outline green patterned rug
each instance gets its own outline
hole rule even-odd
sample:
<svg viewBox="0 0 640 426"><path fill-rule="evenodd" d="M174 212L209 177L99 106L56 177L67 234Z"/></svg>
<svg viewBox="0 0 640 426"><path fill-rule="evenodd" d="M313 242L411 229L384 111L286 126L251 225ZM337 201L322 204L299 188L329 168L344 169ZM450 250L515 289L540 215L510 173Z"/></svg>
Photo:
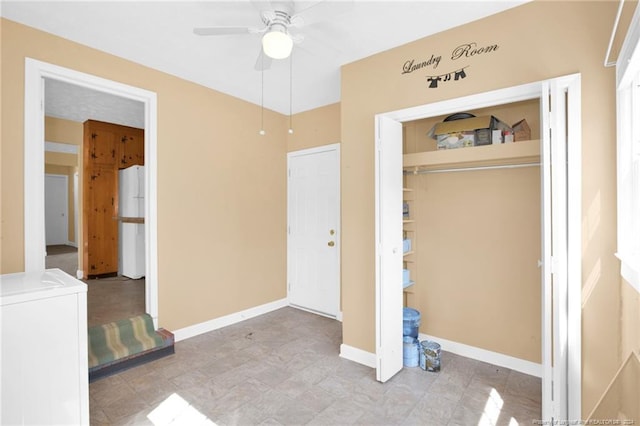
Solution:
<svg viewBox="0 0 640 426"><path fill-rule="evenodd" d="M174 354L174 339L173 334L163 329L155 330L152 318L147 314L102 325L90 327L88 331L89 375L91 381L163 356Z"/></svg>

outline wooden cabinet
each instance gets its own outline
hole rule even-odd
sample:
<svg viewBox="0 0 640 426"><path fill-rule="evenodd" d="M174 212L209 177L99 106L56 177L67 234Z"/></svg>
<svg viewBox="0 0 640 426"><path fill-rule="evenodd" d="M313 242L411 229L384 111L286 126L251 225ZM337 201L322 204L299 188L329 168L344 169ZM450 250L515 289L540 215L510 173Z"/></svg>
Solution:
<svg viewBox="0 0 640 426"><path fill-rule="evenodd" d="M121 169L136 165L144 165L144 132L142 129L130 128L123 128L123 132L120 136L120 143L119 168Z"/></svg>
<svg viewBox="0 0 640 426"><path fill-rule="evenodd" d="M113 275L118 274L118 170L135 165L144 165L144 130L91 120L84 122L83 175L83 269L85 278Z"/></svg>
<svg viewBox="0 0 640 426"><path fill-rule="evenodd" d="M86 247L85 254L87 261L84 271L90 276L117 273L118 269L118 237L117 204L118 175L116 168L104 166L94 166L89 172L88 180L85 187L85 205L87 209L87 222L88 227L84 242Z"/></svg>
<svg viewBox="0 0 640 426"><path fill-rule="evenodd" d="M89 132L85 135L86 149L88 149L88 162L91 166L100 165L114 165L116 161L117 150L118 146L117 141L117 135L112 129L94 124L88 128L85 124L85 133Z"/></svg>

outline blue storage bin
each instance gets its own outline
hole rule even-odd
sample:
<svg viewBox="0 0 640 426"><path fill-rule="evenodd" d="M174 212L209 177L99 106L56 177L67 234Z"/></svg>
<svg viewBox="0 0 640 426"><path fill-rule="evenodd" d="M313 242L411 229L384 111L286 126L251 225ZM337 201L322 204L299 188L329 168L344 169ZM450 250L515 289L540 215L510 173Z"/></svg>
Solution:
<svg viewBox="0 0 640 426"><path fill-rule="evenodd" d="M403 269L403 284L405 284L405 285L410 283L410 271L407 269Z"/></svg>
<svg viewBox="0 0 640 426"><path fill-rule="evenodd" d="M418 337L418 330L420 323L421 316L419 311L416 310L416 309L404 307L403 310L403 336L408 336L416 338Z"/></svg>
<svg viewBox="0 0 640 426"><path fill-rule="evenodd" d="M403 366L408 367L415 367L419 365L419 360L420 355L419 342L417 338L408 336L403 336Z"/></svg>
<svg viewBox="0 0 640 426"><path fill-rule="evenodd" d="M404 239L403 242L403 253L407 253L411 251L412 246L411 241L411 239Z"/></svg>

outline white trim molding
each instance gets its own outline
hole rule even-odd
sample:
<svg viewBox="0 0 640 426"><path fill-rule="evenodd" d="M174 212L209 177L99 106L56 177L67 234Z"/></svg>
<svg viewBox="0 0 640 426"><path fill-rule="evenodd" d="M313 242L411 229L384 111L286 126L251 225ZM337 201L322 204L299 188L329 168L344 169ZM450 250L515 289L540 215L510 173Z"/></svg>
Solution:
<svg viewBox="0 0 640 426"><path fill-rule="evenodd" d="M176 342L238 323L276 310L288 306L288 300L285 298L271 302L241 311L183 328L177 330L173 332L174 336Z"/></svg>
<svg viewBox="0 0 640 426"><path fill-rule="evenodd" d="M617 228L618 246L616 255L620 261L620 274L636 291L640 292L640 244L638 240L640 233L640 221L637 216L640 205L640 129L637 123L637 118L640 109L640 9L637 7L626 35L616 65L616 75L617 91L616 95L617 143Z"/></svg>
<svg viewBox="0 0 640 426"><path fill-rule="evenodd" d="M440 344L442 350L458 355L506 368L537 377L542 377L542 364L529 361L507 355L449 340L420 333L419 336L419 341L428 340L433 341Z"/></svg>
<svg viewBox="0 0 640 426"><path fill-rule="evenodd" d="M340 357L349 360L366 366L372 368L376 368L376 354L359 349L345 344L341 344L340 349Z"/></svg>

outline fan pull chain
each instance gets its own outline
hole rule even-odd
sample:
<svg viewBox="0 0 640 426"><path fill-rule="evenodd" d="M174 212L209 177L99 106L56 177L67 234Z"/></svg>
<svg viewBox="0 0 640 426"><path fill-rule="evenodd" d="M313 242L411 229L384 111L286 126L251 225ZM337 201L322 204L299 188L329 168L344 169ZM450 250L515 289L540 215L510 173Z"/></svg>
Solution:
<svg viewBox="0 0 640 426"><path fill-rule="evenodd" d="M264 129L264 54L265 53L261 52L261 65L262 63L261 70L261 125L259 133L263 137L266 133Z"/></svg>
<svg viewBox="0 0 640 426"><path fill-rule="evenodd" d="M290 81L290 85L289 90L290 88L289 99L290 103L289 114L289 127L288 131L289 135L294 133L292 123L292 89L293 85L292 80L292 64L293 52L291 52L289 59L290 59L289 76Z"/></svg>

